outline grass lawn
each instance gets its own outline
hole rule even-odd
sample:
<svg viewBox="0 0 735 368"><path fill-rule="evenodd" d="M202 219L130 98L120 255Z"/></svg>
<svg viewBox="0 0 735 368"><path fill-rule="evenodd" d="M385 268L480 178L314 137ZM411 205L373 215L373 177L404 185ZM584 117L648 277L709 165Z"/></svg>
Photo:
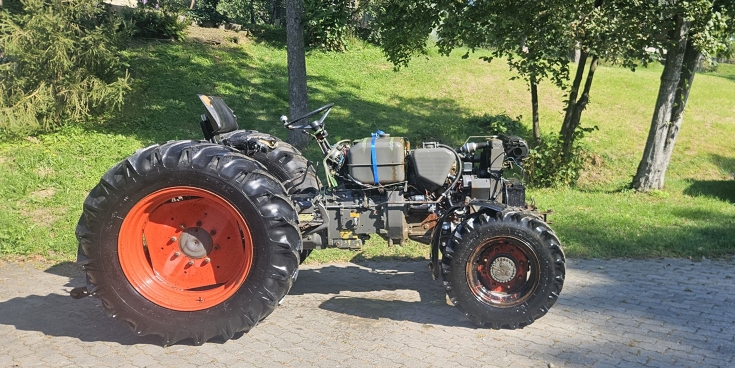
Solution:
<svg viewBox="0 0 735 368"><path fill-rule="evenodd" d="M248 39L245 43L213 45L194 42L162 43L150 42L134 44L127 52L135 88L122 112L81 127L65 127L56 132L0 143L0 258L35 257L58 261L73 260L77 252L74 230L86 194L109 167L144 146L169 140L200 138L199 116L203 111L196 94L221 95L239 117L240 128L260 130L286 138L288 133L277 119L288 111L286 55L281 38L262 39ZM533 197L540 208L556 211L550 218L570 257L717 257L735 254L735 75L735 65L720 65L716 71L696 75L684 122L667 175L667 189L647 195L626 190L638 164L648 132L661 70L658 66L632 71L608 66L599 67L592 90L592 101L583 115L583 125L600 127L583 142L596 156L595 164L586 170L577 188L530 190L526 197ZM356 43L347 54L311 52L307 57L310 108L330 102L337 103L327 121L331 139L361 138L378 129L409 138L415 145L421 141L438 140L451 145L461 144L467 136L487 134L487 127L467 124L468 118L484 114L519 117L526 127L530 126L530 99L527 87L500 62L488 64L473 57L464 61L458 53L450 57L431 55L415 59L409 67L396 72L377 48ZM392 258L422 259L428 255L428 247L418 244L389 248L376 236L362 252L330 250L313 252L310 262ZM540 86L542 131L557 131L563 116L563 93L551 85ZM313 144L304 152L312 159L318 159L318 148Z"/></svg>

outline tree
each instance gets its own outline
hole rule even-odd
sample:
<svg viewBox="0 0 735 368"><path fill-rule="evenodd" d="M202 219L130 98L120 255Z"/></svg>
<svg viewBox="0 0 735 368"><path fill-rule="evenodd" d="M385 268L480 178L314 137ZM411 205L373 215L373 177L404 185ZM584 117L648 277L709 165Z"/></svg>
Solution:
<svg viewBox="0 0 735 368"><path fill-rule="evenodd" d="M289 94L289 112L291 119L296 118L306 113L308 109L308 100L307 91L304 40L302 19L304 7L303 0L288 0L286 4L287 55ZM302 130L292 130L288 141L297 148L302 149L307 145L309 138Z"/></svg>
<svg viewBox="0 0 735 368"><path fill-rule="evenodd" d="M661 78L658 95L647 140L642 157L631 186L638 191L658 190L664 187L666 171L668 167L678 134L682 126L684 113L696 70L704 54L716 51L723 46L732 29L732 19L726 12L735 10L735 0L721 1L697 0L693 1L678 1L661 9L661 14L668 15L663 30L667 36L665 63Z"/></svg>
<svg viewBox="0 0 735 368"><path fill-rule="evenodd" d="M533 1L490 0L466 2L447 0L402 1L394 0L387 2L379 20L384 48L389 60L398 65L406 65L412 56L425 50L426 37L432 30L436 30L440 52L445 55L458 46L489 49L492 55L484 58L487 62L498 57L506 59L510 67L529 83L532 101L534 136L539 139L537 83L548 78L559 87L566 88L569 75L569 52L579 47L581 55L573 83L569 92L565 117L560 131L564 161L569 162L580 125L582 112L589 102L592 83L599 60L604 58L634 69L639 62L647 63L651 59L644 48L657 43L640 30L655 26L650 3L636 0L590 0L575 2L561 0Z"/></svg>
<svg viewBox="0 0 735 368"><path fill-rule="evenodd" d="M415 54L425 51L427 36L435 29L438 37L437 44L441 53L447 56L455 47L466 46L472 51L478 48L488 48L492 53L483 60L490 62L496 58L502 58L527 82L530 87L534 137L538 141L540 137L537 86L544 78L563 88L568 79L569 69L568 51L574 47L572 41L568 36L568 24L574 20L572 12L567 11L565 1L553 1L539 2L530 0L516 1L493 0L470 2L445 1L418 2L388 1L378 20L381 29L382 45L389 60L398 66L405 66ZM469 57L469 52L463 56Z"/></svg>
<svg viewBox="0 0 735 368"><path fill-rule="evenodd" d="M31 131L54 129L64 123L75 123L84 121L95 115L120 107L124 101L124 96L130 88L129 80L119 48L122 35L120 23L101 8L95 0L62 1L58 0L23 0L22 9L0 12L0 110L0 133L7 131L16 134L26 134ZM5 2L6 7L11 7L15 2Z"/></svg>

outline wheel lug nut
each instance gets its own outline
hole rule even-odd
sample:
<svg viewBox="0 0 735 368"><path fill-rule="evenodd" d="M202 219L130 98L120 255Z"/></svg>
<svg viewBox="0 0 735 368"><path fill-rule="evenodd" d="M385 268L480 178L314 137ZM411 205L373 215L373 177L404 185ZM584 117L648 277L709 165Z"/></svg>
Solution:
<svg viewBox="0 0 735 368"><path fill-rule="evenodd" d="M187 263L187 265L192 266L194 265L194 261L193 260L189 260Z"/></svg>
<svg viewBox="0 0 735 368"><path fill-rule="evenodd" d="M179 228L183 230L184 229L186 228L185 224L181 223L183 224L180 224Z"/></svg>
<svg viewBox="0 0 735 368"><path fill-rule="evenodd" d="M174 253L174 257L177 257L181 255L181 253L177 251L177 252Z"/></svg>
<svg viewBox="0 0 735 368"><path fill-rule="evenodd" d="M174 242L178 239L174 236L172 236L170 239L171 242Z"/></svg>
<svg viewBox="0 0 735 368"><path fill-rule="evenodd" d="M210 257L209 259L208 257L204 259L203 264L205 265L209 263L210 261Z"/></svg>
<svg viewBox="0 0 735 368"><path fill-rule="evenodd" d="M197 227L201 227L202 223L201 221L197 221L196 225Z"/></svg>
<svg viewBox="0 0 735 368"><path fill-rule="evenodd" d="M216 234L216 230L211 230L210 232L210 236L211 234L212 236Z"/></svg>

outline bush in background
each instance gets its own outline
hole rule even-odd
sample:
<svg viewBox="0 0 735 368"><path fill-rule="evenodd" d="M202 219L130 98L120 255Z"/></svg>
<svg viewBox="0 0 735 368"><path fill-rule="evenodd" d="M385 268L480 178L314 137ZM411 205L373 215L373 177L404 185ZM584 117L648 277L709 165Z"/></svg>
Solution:
<svg viewBox="0 0 735 368"><path fill-rule="evenodd" d="M228 21L225 15L218 11L218 7L220 0L197 0L193 9L189 11L189 16L200 25L208 27L215 27Z"/></svg>
<svg viewBox="0 0 735 368"><path fill-rule="evenodd" d="M481 130L483 134L497 135L501 134L525 136L526 131L521 123L521 117L511 118L508 114L503 113L495 115L485 114L479 116L475 116L468 118L466 123L471 126L474 126Z"/></svg>
<svg viewBox="0 0 735 368"><path fill-rule="evenodd" d="M121 23L109 14L97 0L22 0L23 11L11 13L6 11L0 14L0 53L5 53L0 62L0 132L4 135L26 134L34 131L51 130L65 122L80 122L92 116L121 106L126 92L130 89L126 68L119 52L119 46L125 36L121 29Z"/></svg>
<svg viewBox="0 0 735 368"><path fill-rule="evenodd" d="M529 156L525 162L524 166L527 176L527 185L534 187L550 187L573 186L576 184L581 172L585 167L591 157L591 153L584 148L579 143L584 135L592 131L597 130L597 126L592 128L580 128L576 131L575 144L572 149L571 161L564 162L562 153L563 149L561 137L555 134L551 135L542 136L541 141L530 149Z"/></svg>
<svg viewBox="0 0 735 368"><path fill-rule="evenodd" d="M132 37L165 39L180 40L185 37L185 31L188 25L186 18L180 19L179 16L183 9L180 3L173 1L155 1L141 0L138 7L133 9L126 8L121 15L129 25Z"/></svg>

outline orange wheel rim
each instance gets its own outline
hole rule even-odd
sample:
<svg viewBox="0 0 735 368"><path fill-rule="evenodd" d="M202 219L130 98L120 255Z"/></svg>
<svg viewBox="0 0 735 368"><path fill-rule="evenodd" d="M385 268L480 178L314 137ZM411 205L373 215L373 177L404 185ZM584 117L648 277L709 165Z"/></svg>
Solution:
<svg viewBox="0 0 735 368"><path fill-rule="evenodd" d="M160 306L179 311L195 311L212 307L223 302L235 294L246 278L252 265L253 255L253 244L247 223L234 206L220 196L200 188L181 186L163 189L150 194L135 204L123 221L118 238L118 257L123 272L130 283L145 298Z"/></svg>

